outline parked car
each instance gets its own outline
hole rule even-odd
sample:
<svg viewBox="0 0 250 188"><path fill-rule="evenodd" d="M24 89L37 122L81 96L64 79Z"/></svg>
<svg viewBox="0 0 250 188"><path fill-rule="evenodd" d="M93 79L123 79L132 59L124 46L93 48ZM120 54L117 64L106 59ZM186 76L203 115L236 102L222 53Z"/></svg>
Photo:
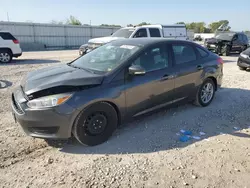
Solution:
<svg viewBox="0 0 250 188"><path fill-rule="evenodd" d="M249 48L241 53L238 59L237 64L240 70L247 70L245 69L250 68L250 46Z"/></svg>
<svg viewBox="0 0 250 188"><path fill-rule="evenodd" d="M14 57L18 57L22 55L22 51L20 47L19 42L10 32L4 31L0 31L0 63L7 63L11 62L12 58Z"/></svg>
<svg viewBox="0 0 250 188"><path fill-rule="evenodd" d="M185 24L176 24L174 25L147 25L132 27L128 27L122 28L118 30L110 36L106 37L102 37L90 39L87 44L82 45L79 50L79 55L83 55L90 51L107 43L118 39L129 38L147 38L152 37L163 38L170 38L186 40L190 38L188 37L187 33L187 30Z"/></svg>
<svg viewBox="0 0 250 188"><path fill-rule="evenodd" d="M46 68L29 73L21 82L21 84L12 94L12 106L14 118L20 123L25 132L29 135L34 137L60 139L71 137L71 132L81 144L92 146L103 143L109 138L119 125L129 119L178 102L191 101L200 106L208 106L212 101L216 91L221 85L223 73L223 62L220 57L197 44L193 42L178 40L154 39L126 39L113 41L96 49L77 59L67 64Z"/></svg>
<svg viewBox="0 0 250 188"><path fill-rule="evenodd" d="M206 48L220 55L222 55L229 56L231 52L241 52L247 49L249 42L247 36L243 33L225 32L224 33L220 33L213 38L212 38L205 40L204 45Z"/></svg>
<svg viewBox="0 0 250 188"><path fill-rule="evenodd" d="M199 35L197 35L194 39L194 41L202 41L203 40L201 36Z"/></svg>

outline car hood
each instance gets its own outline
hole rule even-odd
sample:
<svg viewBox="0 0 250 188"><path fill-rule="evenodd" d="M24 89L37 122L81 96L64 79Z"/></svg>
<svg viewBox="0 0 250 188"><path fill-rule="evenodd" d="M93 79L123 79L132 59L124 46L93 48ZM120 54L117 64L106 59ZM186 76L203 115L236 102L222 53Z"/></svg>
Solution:
<svg viewBox="0 0 250 188"><path fill-rule="evenodd" d="M250 46L249 48L242 52L242 54L244 54L250 56Z"/></svg>
<svg viewBox="0 0 250 188"><path fill-rule="evenodd" d="M226 41L230 42L230 40L228 40L220 38L208 38L207 40L206 38L206 43L211 44L215 44L221 41Z"/></svg>
<svg viewBox="0 0 250 188"><path fill-rule="evenodd" d="M119 39L124 39L121 37L116 37L108 36L110 37L106 37L94 38L89 40L88 43L93 43L102 44L106 43Z"/></svg>
<svg viewBox="0 0 250 188"><path fill-rule="evenodd" d="M32 72L28 73L26 77L21 81L21 85L26 95L29 95L35 92L59 86L75 86L96 85L101 84L104 77L103 75L99 75L91 73L82 69L71 67L69 65L65 64L66 65L62 65L50 67L42 69Z"/></svg>

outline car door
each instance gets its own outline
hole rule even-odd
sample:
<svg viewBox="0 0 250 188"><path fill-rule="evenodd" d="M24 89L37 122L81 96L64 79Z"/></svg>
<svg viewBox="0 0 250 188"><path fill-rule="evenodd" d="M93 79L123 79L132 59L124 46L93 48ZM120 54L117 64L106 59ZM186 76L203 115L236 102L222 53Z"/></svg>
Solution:
<svg viewBox="0 0 250 188"><path fill-rule="evenodd" d="M127 109L131 116L136 116L142 114L171 103L173 99L174 93L174 80L172 76L172 71L171 62L169 59L169 52L163 44L158 44L150 47L144 51L135 59L131 63L131 65L139 65L145 69L145 75L128 75L125 83L126 89L126 103Z"/></svg>
<svg viewBox="0 0 250 188"><path fill-rule="evenodd" d="M173 63L173 67L175 71L175 96L174 101L180 101L186 99L187 99L195 94L197 86L198 85L200 84L201 75L202 73L203 65L201 61L198 57L198 53L194 46L190 43L184 42L185 41L181 42L172 42L171 46L172 46Z"/></svg>
<svg viewBox="0 0 250 188"><path fill-rule="evenodd" d="M241 35L237 34L236 33L233 37L232 42L232 51L237 51L241 50Z"/></svg>

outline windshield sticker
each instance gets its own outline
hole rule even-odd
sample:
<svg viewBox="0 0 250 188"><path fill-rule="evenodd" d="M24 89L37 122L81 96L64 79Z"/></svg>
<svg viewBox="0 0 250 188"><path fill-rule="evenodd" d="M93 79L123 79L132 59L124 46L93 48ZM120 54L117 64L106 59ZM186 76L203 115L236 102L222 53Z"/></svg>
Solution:
<svg viewBox="0 0 250 188"><path fill-rule="evenodd" d="M121 48L128 49L132 50L135 46L127 45L123 45L119 47Z"/></svg>

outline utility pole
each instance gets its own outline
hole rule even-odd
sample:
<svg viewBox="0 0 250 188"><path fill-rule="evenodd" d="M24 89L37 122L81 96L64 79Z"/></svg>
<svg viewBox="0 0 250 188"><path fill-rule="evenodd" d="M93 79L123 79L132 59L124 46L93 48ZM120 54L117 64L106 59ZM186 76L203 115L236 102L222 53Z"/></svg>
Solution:
<svg viewBox="0 0 250 188"><path fill-rule="evenodd" d="M89 23L90 23L90 27L91 25L91 19Z"/></svg>
<svg viewBox="0 0 250 188"><path fill-rule="evenodd" d="M7 11L7 19L9 23L9 15Z"/></svg>

